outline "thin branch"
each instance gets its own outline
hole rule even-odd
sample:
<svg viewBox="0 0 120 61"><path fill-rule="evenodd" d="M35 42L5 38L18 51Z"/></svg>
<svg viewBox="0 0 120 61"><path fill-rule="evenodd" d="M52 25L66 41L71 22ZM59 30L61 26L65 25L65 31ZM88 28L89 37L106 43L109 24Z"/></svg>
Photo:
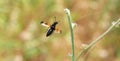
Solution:
<svg viewBox="0 0 120 61"><path fill-rule="evenodd" d="M64 10L67 15L69 25L71 34L71 38L72 48L72 61L75 61L75 57L73 56L75 56L74 51L74 37L72 25L72 21L70 13L70 10L68 9L64 9Z"/></svg>
<svg viewBox="0 0 120 61"><path fill-rule="evenodd" d="M119 24L120 20L119 18L118 20L111 25L108 29L108 30L105 31L105 32L92 42L84 49L81 51L75 61L76 61L80 58L82 54L90 48L94 46L96 43L100 41L100 39L101 39L109 32L118 24Z"/></svg>

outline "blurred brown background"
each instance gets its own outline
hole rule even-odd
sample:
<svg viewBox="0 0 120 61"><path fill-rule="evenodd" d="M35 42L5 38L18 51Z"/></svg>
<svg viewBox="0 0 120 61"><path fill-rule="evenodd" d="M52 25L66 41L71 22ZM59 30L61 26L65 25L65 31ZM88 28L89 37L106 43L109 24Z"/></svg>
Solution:
<svg viewBox="0 0 120 61"><path fill-rule="evenodd" d="M73 21L78 25L74 28L75 46L75 58L82 49L82 46L86 45L90 43L108 29L112 24L112 22L117 20L120 16L120 0L0 0L0 61L71 61L71 47L70 32L67 20L66 14L64 13L64 9L66 8L70 9ZM77 61L120 61L120 27L118 26L110 31L101 41L102 42L97 43L94 48L90 50L88 54L84 55L86 56L81 58ZM53 16L56 16L59 23L57 27L62 30L62 34L53 34L49 37L45 36L47 30L48 29L40 25L40 21L45 21L51 24L55 21Z"/></svg>

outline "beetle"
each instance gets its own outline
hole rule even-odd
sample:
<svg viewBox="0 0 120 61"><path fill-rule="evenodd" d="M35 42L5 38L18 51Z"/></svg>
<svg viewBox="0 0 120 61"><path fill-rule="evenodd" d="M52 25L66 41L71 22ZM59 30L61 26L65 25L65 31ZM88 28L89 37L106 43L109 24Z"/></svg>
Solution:
<svg viewBox="0 0 120 61"><path fill-rule="evenodd" d="M47 32L46 33L46 37L50 36L54 31L57 33L61 33L62 31L57 28L56 25L59 23L57 21L54 22L50 25L47 23L43 21L41 21L41 25L42 25L48 28ZM55 19L56 20L56 16Z"/></svg>

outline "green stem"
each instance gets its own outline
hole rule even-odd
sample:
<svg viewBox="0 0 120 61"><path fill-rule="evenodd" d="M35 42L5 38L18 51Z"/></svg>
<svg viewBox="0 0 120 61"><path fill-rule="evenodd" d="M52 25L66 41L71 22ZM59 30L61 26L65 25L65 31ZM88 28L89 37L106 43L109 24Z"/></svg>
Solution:
<svg viewBox="0 0 120 61"><path fill-rule="evenodd" d="M74 35L72 25L72 21L70 13L71 12L67 9L65 9L65 12L67 15L69 25L71 34L71 38L72 48L72 61L75 61L74 55L75 57L74 50Z"/></svg>
<svg viewBox="0 0 120 61"><path fill-rule="evenodd" d="M98 42L101 40L99 39L102 39L108 32L112 30L113 27L114 29L115 25L119 24L120 20L119 18L117 21L108 28L109 29L105 31L105 32L92 42L84 49L82 50L78 56L75 61L76 61L80 58L83 53L94 45Z"/></svg>

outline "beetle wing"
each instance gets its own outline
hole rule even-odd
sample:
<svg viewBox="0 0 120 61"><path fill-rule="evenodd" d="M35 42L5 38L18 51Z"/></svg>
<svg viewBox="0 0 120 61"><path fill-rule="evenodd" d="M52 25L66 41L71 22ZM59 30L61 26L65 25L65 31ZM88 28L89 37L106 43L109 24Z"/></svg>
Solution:
<svg viewBox="0 0 120 61"><path fill-rule="evenodd" d="M45 22L41 21L41 25L49 28L50 26L51 25Z"/></svg>
<svg viewBox="0 0 120 61"><path fill-rule="evenodd" d="M55 33L62 33L62 30L60 30L57 28L55 28Z"/></svg>

